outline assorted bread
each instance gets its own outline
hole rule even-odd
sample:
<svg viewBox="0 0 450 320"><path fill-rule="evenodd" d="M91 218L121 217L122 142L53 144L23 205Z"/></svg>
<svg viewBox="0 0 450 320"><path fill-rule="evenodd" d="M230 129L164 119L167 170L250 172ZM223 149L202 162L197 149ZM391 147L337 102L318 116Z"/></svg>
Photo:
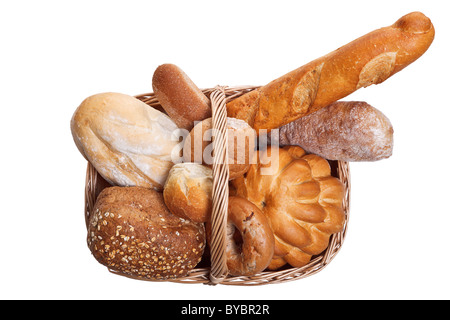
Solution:
<svg viewBox="0 0 450 320"><path fill-rule="evenodd" d="M250 92L232 101L227 104L228 116L244 120L259 132L259 129L274 129L307 115L343 98L362 87L381 83L416 60L426 51L433 41L435 32L433 25L428 17L419 12L414 12L401 17L395 24L371 32L345 45L330 53L288 73L260 88Z"/></svg>
<svg viewBox="0 0 450 320"><path fill-rule="evenodd" d="M391 26L376 30L261 87L227 100L227 125L229 189L225 258L230 276L253 276L266 270L304 266L328 248L331 235L342 231L345 224L344 187L341 181L332 175L329 160L348 161L376 161L390 157L393 149L393 128L388 118L380 111L362 101L338 101L360 88L382 82L417 59L427 50L434 38L434 28L430 20L418 11L404 16ZM76 110L71 121L71 131L78 150L97 171L108 185L97 196L94 207L88 214L88 246L96 260L118 274L149 280L168 280L187 276L209 252L204 249L210 245L214 179L212 168L214 130L209 97L179 67L172 64L163 64L155 70L152 81L154 95L162 108L158 110L134 97L119 93L102 93L86 98Z"/></svg>
<svg viewBox="0 0 450 320"><path fill-rule="evenodd" d="M302 148L295 146L291 146L278 149L269 146L267 150L260 150L256 163L252 164L247 174L232 181L233 195L247 199L258 207L268 219L275 238L275 251L268 269L276 270L287 263L294 267L301 267L307 264L313 255L319 254L327 248L330 235L342 231L344 224L344 212L342 206L344 198L344 188L339 179L331 176L331 170L328 161L314 154L306 154ZM269 168L270 172L263 172Z"/></svg>

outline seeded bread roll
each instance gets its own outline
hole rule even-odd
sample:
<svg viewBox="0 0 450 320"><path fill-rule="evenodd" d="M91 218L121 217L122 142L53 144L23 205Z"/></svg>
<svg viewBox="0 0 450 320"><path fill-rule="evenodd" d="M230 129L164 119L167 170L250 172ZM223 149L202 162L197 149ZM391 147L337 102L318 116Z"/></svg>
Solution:
<svg viewBox="0 0 450 320"><path fill-rule="evenodd" d="M259 129L274 129L300 118L341 99L359 89L374 84L381 83L419 58L429 47L434 39L435 31L430 19L420 12L413 12L402 17L392 25L371 32L345 45L330 53L288 73L260 88L252 91L233 100L227 104L228 116L244 120L260 133Z"/></svg>
<svg viewBox="0 0 450 320"><path fill-rule="evenodd" d="M152 280L166 280L186 276L188 272L200 262L205 246L205 233L204 226L178 217L170 213L164 203L163 194L154 190L140 187L111 187L105 189L101 192L89 217L87 243L96 260L114 272L123 275Z"/></svg>
<svg viewBox="0 0 450 320"><path fill-rule="evenodd" d="M178 66L171 64L163 64L156 69L153 76L152 83L153 90L162 107L178 126L187 130L191 130L194 125L194 121L200 121L212 116L211 113L210 101L188 76Z"/></svg>

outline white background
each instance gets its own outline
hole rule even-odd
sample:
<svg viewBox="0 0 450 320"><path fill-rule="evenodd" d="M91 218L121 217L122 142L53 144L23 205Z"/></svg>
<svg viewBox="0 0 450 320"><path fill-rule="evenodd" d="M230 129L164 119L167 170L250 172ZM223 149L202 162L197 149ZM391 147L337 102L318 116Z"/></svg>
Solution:
<svg viewBox="0 0 450 320"><path fill-rule="evenodd" d="M0 7L1 48L0 53L1 138L0 299L11 299L450 299L450 273L449 240L450 210L448 205L450 188L449 157L449 79L450 25L444 1L257 1L2 1ZM436 38L429 50L417 61L382 84L360 90L343 100L364 100L388 115L394 127L395 146L392 158L372 163L351 163L352 197L349 229L343 248L329 266L314 276L287 283L252 287L212 286L137 281L111 274L92 257L87 247L83 212L86 162L73 143L69 124L72 114L83 99L95 93L113 91L134 95L151 91L151 78L156 67L163 63L176 63L202 88L224 85L262 85L375 29L389 25L410 11L421 11L431 18L436 30Z"/></svg>

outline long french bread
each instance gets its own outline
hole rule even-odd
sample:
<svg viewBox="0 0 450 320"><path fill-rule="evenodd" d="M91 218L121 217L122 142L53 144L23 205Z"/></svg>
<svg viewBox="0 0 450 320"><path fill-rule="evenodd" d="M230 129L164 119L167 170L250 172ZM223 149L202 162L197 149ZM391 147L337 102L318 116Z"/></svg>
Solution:
<svg viewBox="0 0 450 320"><path fill-rule="evenodd" d="M434 38L435 31L430 19L420 12L412 12L402 17L392 25L371 32L324 56L296 69L258 89L250 92L231 101L227 105L228 116L244 120L250 124L255 130L276 128L302 117L345 97L360 88L381 83L419 58L430 46Z"/></svg>

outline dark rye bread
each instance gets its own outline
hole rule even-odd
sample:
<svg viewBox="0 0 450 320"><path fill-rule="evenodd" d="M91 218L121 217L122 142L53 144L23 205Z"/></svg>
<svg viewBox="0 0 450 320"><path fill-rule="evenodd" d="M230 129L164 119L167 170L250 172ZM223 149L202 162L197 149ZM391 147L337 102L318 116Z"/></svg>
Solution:
<svg viewBox="0 0 450 320"><path fill-rule="evenodd" d="M186 276L189 271L196 266L201 259L205 245L205 233L204 226L178 217L170 213L164 203L163 195L157 191L140 187L111 187L103 190L100 194L90 215L89 220L87 242L92 253L98 262L106 266L112 271L124 275L153 280L166 280Z"/></svg>

